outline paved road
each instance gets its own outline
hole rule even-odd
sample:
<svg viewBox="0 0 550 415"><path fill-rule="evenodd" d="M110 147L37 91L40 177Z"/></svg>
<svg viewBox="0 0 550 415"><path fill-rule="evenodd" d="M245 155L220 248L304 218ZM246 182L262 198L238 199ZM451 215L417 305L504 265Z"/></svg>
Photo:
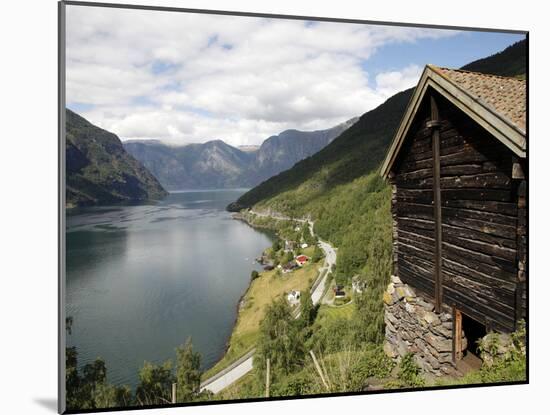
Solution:
<svg viewBox="0 0 550 415"><path fill-rule="evenodd" d="M333 265L336 261L336 252L334 248L329 244L323 241L319 241L319 245L324 252L325 256L325 262L323 266L320 270L319 278L322 280L316 282L312 291L311 295L313 304L316 305L321 299L323 295L326 282L329 273Z"/></svg>
<svg viewBox="0 0 550 415"><path fill-rule="evenodd" d="M200 391L207 389L216 394L230 385L245 375L253 369L253 356L256 349L253 349L235 362L209 379L201 383Z"/></svg>
<svg viewBox="0 0 550 415"><path fill-rule="evenodd" d="M214 393L218 393L245 375L253 369L253 356L254 350L252 350L228 367L209 379L201 383L200 391L207 389ZM329 243L319 240L319 245L325 255L325 262L319 273L318 279L314 282L311 294L312 301L314 305L320 301L323 295L326 281L328 274L336 260L336 251ZM297 219L274 213L269 214L261 212L249 211L257 216L270 217L280 220L292 220L303 223L309 223L312 236L315 236L314 229L314 223L308 219ZM298 318L300 313L295 316Z"/></svg>
<svg viewBox="0 0 550 415"><path fill-rule="evenodd" d="M273 219L280 220L289 220L297 222L302 223L308 222L311 226L312 224L314 223L307 219L295 218L294 218L275 212L260 212L252 210L248 212L251 213L256 216L265 217L269 217ZM312 226L311 227L310 229L313 236Z"/></svg>

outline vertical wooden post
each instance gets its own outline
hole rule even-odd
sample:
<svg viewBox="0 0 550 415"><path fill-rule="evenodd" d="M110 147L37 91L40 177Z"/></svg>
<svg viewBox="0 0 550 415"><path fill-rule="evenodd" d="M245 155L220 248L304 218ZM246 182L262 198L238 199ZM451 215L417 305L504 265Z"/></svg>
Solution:
<svg viewBox="0 0 550 415"><path fill-rule="evenodd" d="M171 399L172 404L176 404L177 403L176 396L177 387L177 383L172 383L172 401Z"/></svg>
<svg viewBox="0 0 550 415"><path fill-rule="evenodd" d="M457 309L453 307L453 324L452 347L452 358L455 363L462 358L462 313Z"/></svg>
<svg viewBox="0 0 550 415"><path fill-rule="evenodd" d="M316 369L321 379L323 384L327 390L327 391L331 391L330 390L329 386L325 378L317 360L312 350L310 350L310 354L312 358Z"/></svg>
<svg viewBox="0 0 550 415"><path fill-rule="evenodd" d="M270 394L270 360L271 359L267 358L266 365L266 384L265 397L268 398L269 398Z"/></svg>
<svg viewBox="0 0 550 415"><path fill-rule="evenodd" d="M435 233L434 237L435 241L434 258L435 272L434 279L435 285L434 289L435 309L437 313L441 313L442 297L442 289L441 272L442 264L441 257L442 253L441 206L440 171L440 126L438 109L434 94L431 97L431 120L428 125L432 130L433 173L434 216L435 226Z"/></svg>

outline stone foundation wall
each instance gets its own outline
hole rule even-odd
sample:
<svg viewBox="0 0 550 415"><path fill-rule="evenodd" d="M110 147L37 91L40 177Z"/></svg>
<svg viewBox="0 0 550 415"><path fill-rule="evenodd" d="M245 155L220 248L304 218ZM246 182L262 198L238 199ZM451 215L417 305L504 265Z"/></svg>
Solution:
<svg viewBox="0 0 550 415"><path fill-rule="evenodd" d="M391 281L384 294L385 312L385 321L386 325L384 350L389 357L398 360L407 353L413 353L417 363L423 371L436 376L457 375L457 371L452 359L452 335L453 325L451 309L444 307L441 313L434 313L434 305L417 294L413 288L403 283L397 276L392 276ZM467 348L467 341L462 332L462 352Z"/></svg>

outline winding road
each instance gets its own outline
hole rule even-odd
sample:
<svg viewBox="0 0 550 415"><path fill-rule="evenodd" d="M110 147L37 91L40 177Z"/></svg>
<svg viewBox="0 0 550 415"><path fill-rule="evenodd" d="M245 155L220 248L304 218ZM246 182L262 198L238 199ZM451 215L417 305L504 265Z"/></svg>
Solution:
<svg viewBox="0 0 550 415"><path fill-rule="evenodd" d="M245 375L253 369L253 357L255 349L249 350L249 352L215 375L201 383L200 391L207 390L217 393L229 386ZM319 240L319 247L324 251L325 259L323 266L319 270L319 274L316 280L312 286L311 295L312 301L314 305L319 303L323 295L328 275L332 267L336 262L336 251L328 242ZM252 210L248 212L257 216L268 217L279 220L291 220L302 223L308 223L312 236L316 236L314 232L314 222L308 219L296 219L276 213L270 213L256 212Z"/></svg>
<svg viewBox="0 0 550 415"><path fill-rule="evenodd" d="M311 296L313 304L315 305L319 303L323 295L326 282L329 273L332 267L332 265L336 263L336 252L334 248L329 244L323 241L319 240L319 246L323 251L325 255L325 261L323 267L319 271L319 276L317 280L314 284L312 288Z"/></svg>

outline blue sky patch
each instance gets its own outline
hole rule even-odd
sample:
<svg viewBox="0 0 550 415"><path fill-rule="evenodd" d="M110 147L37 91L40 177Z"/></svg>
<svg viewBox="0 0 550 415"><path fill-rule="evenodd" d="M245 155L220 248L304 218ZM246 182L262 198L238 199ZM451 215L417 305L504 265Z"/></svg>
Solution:
<svg viewBox="0 0 550 415"><path fill-rule="evenodd" d="M93 104L78 102L67 102L67 107L73 111L80 114L81 113L89 111L93 109L94 105Z"/></svg>
<svg viewBox="0 0 550 415"><path fill-rule="evenodd" d="M178 68L178 65L172 63L156 60L151 64L151 69L154 74L156 75L161 74L172 71Z"/></svg>
<svg viewBox="0 0 550 415"><path fill-rule="evenodd" d="M416 65L422 68L427 64L433 64L439 66L453 68L459 68L475 60L480 59L501 51L510 45L525 38L523 35L504 33L480 32L461 32L452 37L436 39L424 39L414 42L394 43L386 45L380 48L367 60L363 61L362 68L370 74L400 70L409 65Z"/></svg>

